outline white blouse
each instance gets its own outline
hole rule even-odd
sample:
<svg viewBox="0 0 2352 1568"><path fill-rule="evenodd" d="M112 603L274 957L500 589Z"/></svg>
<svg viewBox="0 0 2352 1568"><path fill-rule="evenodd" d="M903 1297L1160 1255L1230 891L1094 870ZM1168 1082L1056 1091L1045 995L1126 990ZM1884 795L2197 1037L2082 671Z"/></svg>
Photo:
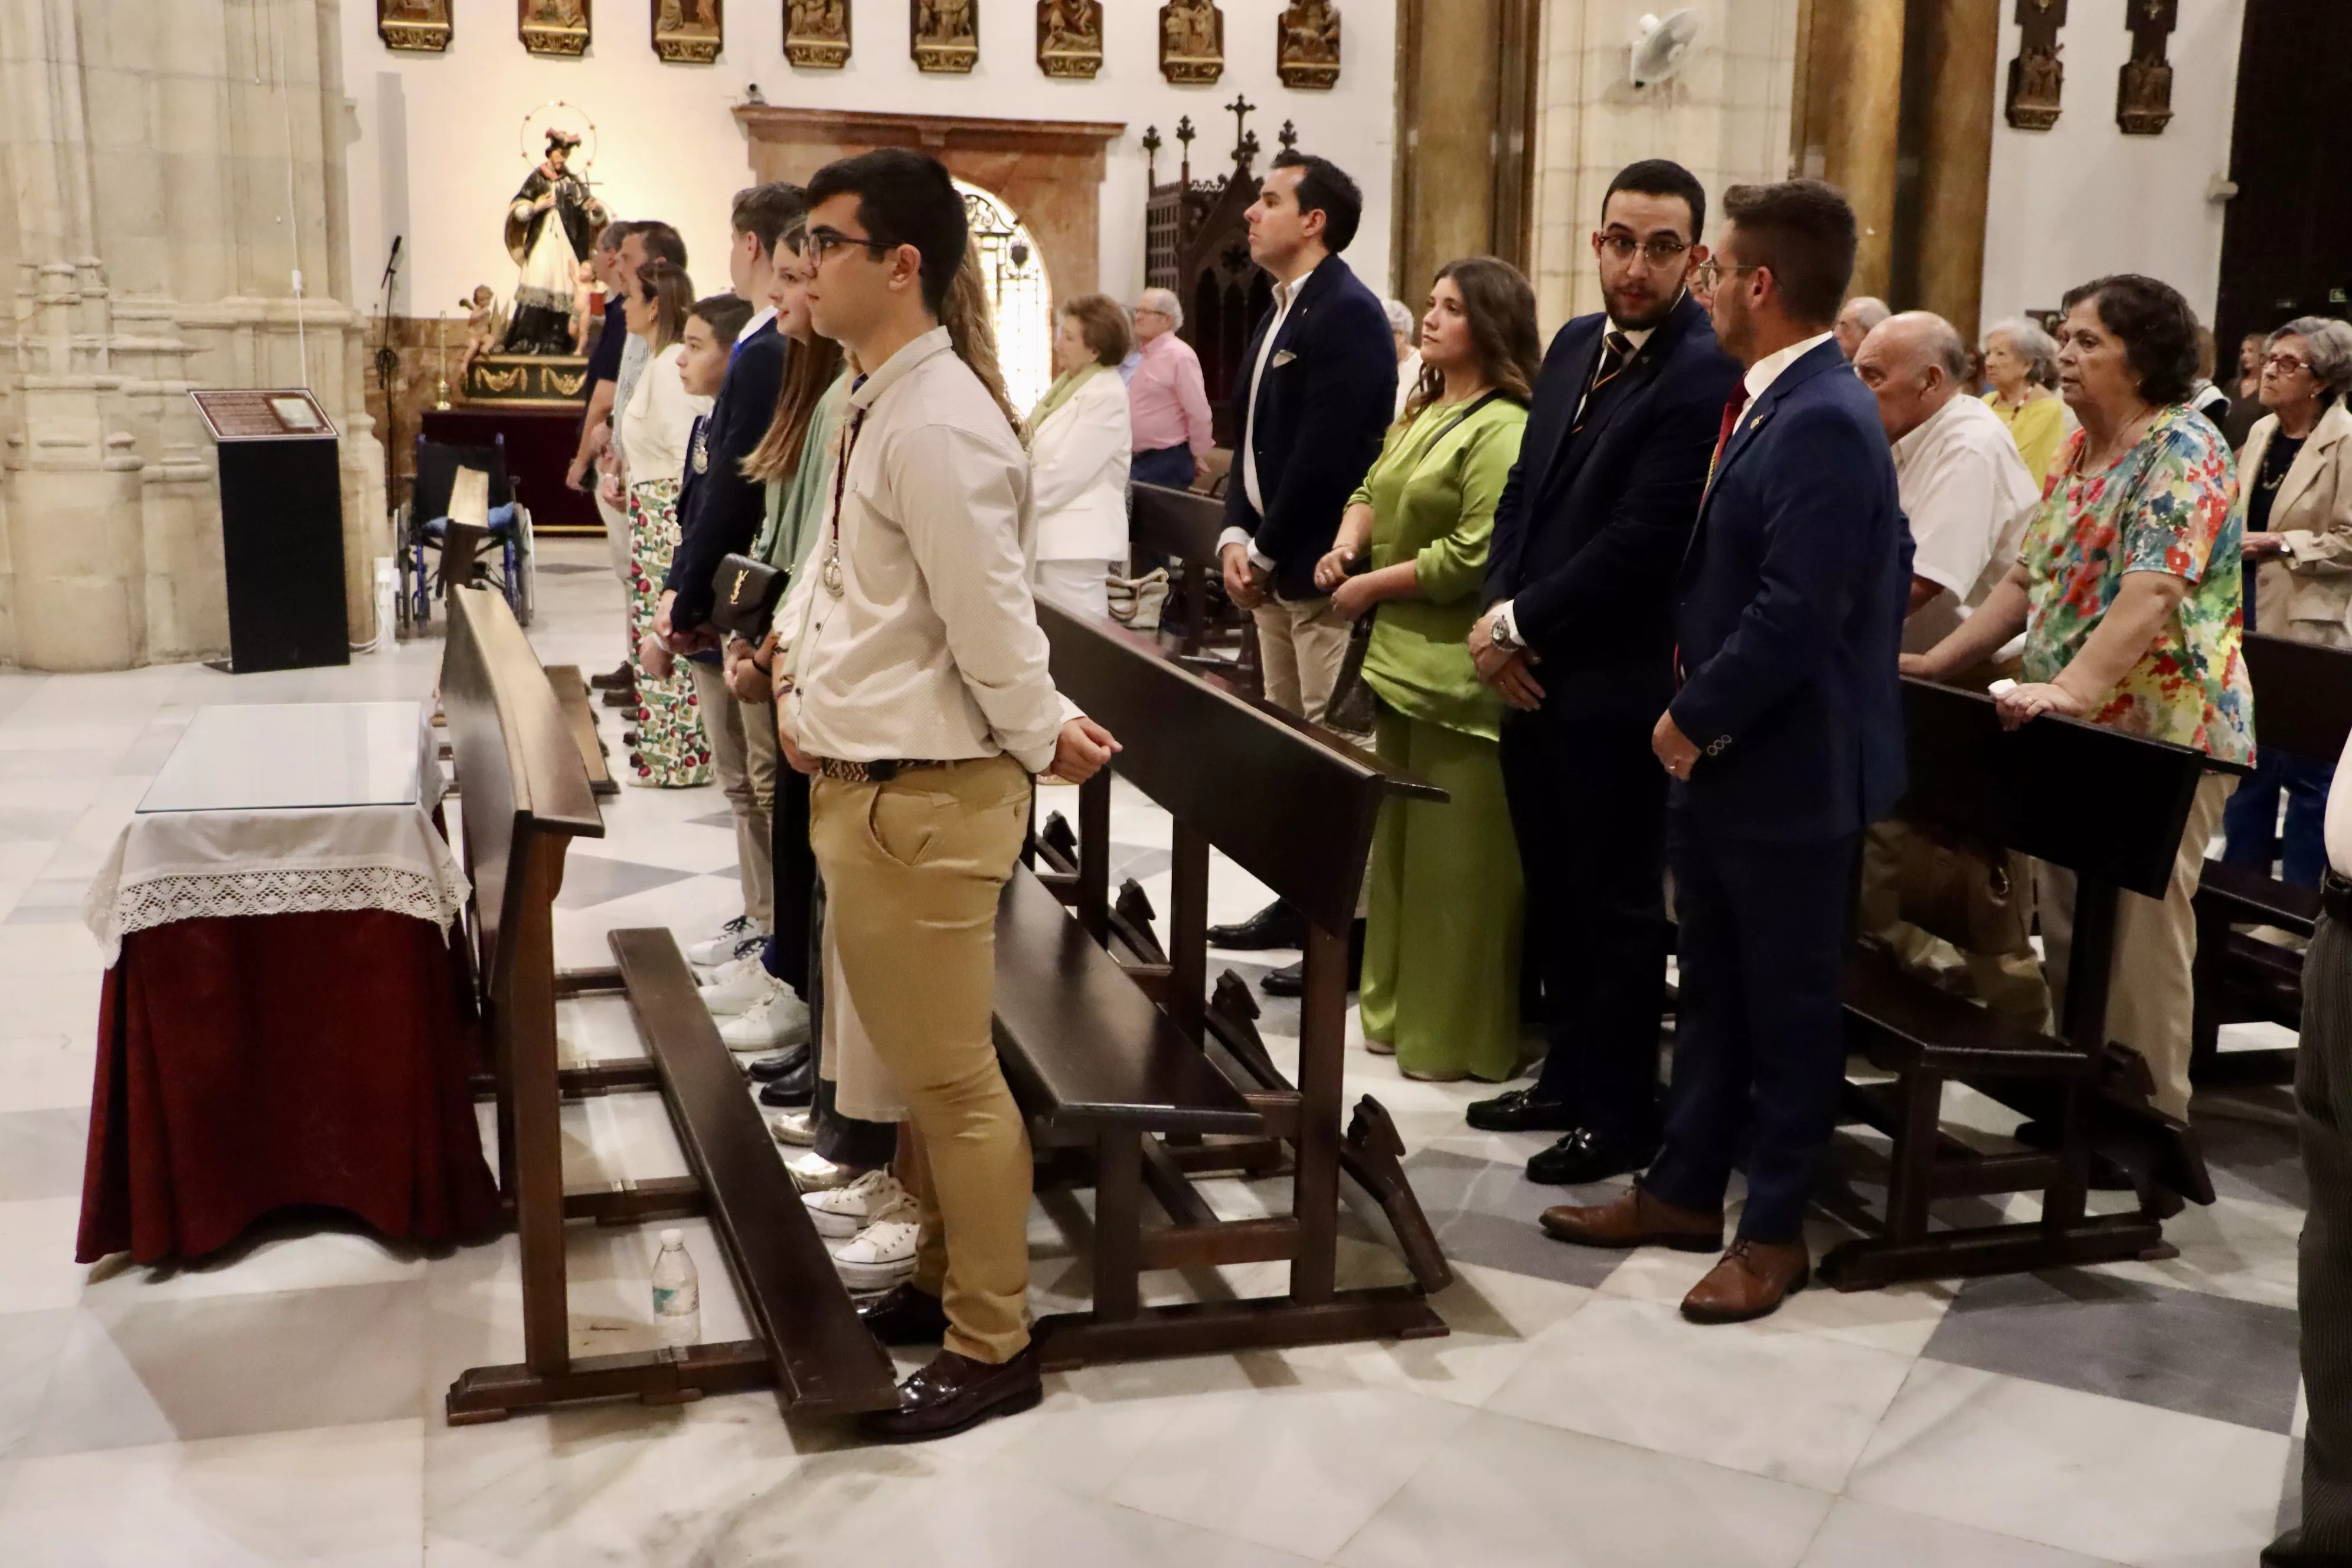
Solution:
<svg viewBox="0 0 2352 1568"><path fill-rule="evenodd" d="M632 485L666 480L675 483L683 479L694 419L709 412L714 399L686 393L680 372L684 345L675 342L654 358L637 382L619 426L623 458Z"/></svg>
<svg viewBox="0 0 2352 1568"><path fill-rule="evenodd" d="M1035 558L1042 561L1125 559L1129 550L1127 493L1132 453L1129 406L1126 384L1116 373L1096 373L1036 428L1031 447L1032 506L1035 532Z"/></svg>

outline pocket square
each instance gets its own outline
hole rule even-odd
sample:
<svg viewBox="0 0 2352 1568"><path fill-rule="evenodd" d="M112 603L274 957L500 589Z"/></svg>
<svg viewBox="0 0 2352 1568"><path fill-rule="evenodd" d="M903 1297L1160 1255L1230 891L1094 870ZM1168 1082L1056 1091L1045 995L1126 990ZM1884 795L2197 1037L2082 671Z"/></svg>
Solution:
<svg viewBox="0 0 2352 1568"><path fill-rule="evenodd" d="M1271 362L1271 368L1280 368L1295 361L1297 356L1294 352L1286 349L1276 352Z"/></svg>

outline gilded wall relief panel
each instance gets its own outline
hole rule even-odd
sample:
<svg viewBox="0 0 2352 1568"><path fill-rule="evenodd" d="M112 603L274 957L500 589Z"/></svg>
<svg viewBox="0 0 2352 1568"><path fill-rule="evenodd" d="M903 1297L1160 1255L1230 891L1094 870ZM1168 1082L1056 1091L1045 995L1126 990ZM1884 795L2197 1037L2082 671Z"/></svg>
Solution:
<svg viewBox="0 0 2352 1568"><path fill-rule="evenodd" d="M541 55L575 57L583 55L590 43L593 28L592 0L519 0L519 34L527 51Z"/></svg>
<svg viewBox="0 0 2352 1568"><path fill-rule="evenodd" d="M674 63L709 64L715 62L724 45L723 0L653 0L652 45L660 59Z"/></svg>
<svg viewBox="0 0 2352 1568"><path fill-rule="evenodd" d="M911 54L919 69L928 73L964 74L972 70L979 57L978 0L909 0L911 21Z"/></svg>
<svg viewBox="0 0 2352 1568"><path fill-rule="evenodd" d="M1211 0L1171 0L1160 8L1160 63L1163 76L1172 84L1212 85L1220 79L1223 67L1224 21L1221 9Z"/></svg>
<svg viewBox="0 0 2352 1568"><path fill-rule="evenodd" d="M1037 0L1037 58L1040 68L1048 77L1091 79L1098 73L1103 58L1104 5L1101 0Z"/></svg>
<svg viewBox="0 0 2352 1568"><path fill-rule="evenodd" d="M788 0L785 8L784 50L790 65L804 68L840 69L846 66L852 50L852 7L849 0Z"/></svg>
<svg viewBox="0 0 2352 1568"><path fill-rule="evenodd" d="M451 34L451 0L377 0L379 35L388 48L421 52L446 52Z"/></svg>
<svg viewBox="0 0 2352 1568"><path fill-rule="evenodd" d="M1334 0L1295 0L1277 18L1277 70L1283 84L1297 89L1329 89L1337 84L1340 68L1341 22Z"/></svg>

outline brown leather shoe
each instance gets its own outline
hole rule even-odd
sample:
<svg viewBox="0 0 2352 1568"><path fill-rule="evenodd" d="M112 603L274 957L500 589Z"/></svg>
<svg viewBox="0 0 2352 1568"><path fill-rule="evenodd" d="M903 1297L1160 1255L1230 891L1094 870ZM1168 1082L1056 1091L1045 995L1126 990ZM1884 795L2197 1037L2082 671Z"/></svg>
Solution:
<svg viewBox="0 0 2352 1568"><path fill-rule="evenodd" d="M1723 1215L1667 1204L1635 1184L1607 1205L1597 1206L1559 1205L1546 1209L1539 1216L1540 1228L1555 1239L1594 1247L1630 1248L1654 1244L1693 1253L1717 1251L1723 1247Z"/></svg>
<svg viewBox="0 0 2352 1568"><path fill-rule="evenodd" d="M992 1417L1034 1408L1043 1399L1042 1380L1033 1346L1001 1365L982 1363L946 1350L901 1385L898 1409L865 1415L859 1424L867 1436L885 1441L900 1442L932 1440L954 1435Z"/></svg>
<svg viewBox="0 0 2352 1568"><path fill-rule="evenodd" d="M1685 1297L1680 1309L1686 1320L1702 1324L1733 1323L1760 1319L1777 1310L1786 1297L1803 1288L1810 1280L1810 1253L1804 1243L1768 1244L1739 1237L1725 1251L1716 1267Z"/></svg>

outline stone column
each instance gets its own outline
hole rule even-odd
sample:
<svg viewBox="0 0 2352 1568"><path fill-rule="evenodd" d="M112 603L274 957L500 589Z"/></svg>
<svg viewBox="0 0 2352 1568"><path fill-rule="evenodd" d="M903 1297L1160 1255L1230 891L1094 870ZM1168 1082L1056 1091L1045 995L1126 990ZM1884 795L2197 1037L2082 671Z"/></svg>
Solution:
<svg viewBox="0 0 2352 1568"><path fill-rule="evenodd" d="M1793 163L1798 173L1828 181L1843 191L1855 211L1861 232L1852 294L1884 295L1889 288L1892 269L1906 7L1904 0L1807 0L1800 46L1799 89L1794 112ZM1958 0L1959 4L1991 10L1991 0Z"/></svg>
<svg viewBox="0 0 2352 1568"><path fill-rule="evenodd" d="M1365 281L1403 299L1417 312L1435 268L1461 256L1492 254L1530 269L1530 205L1536 75L1540 65L1534 0L1401 0L1398 22L1398 147L1393 209L1395 279Z"/></svg>
<svg viewBox="0 0 2352 1568"><path fill-rule="evenodd" d="M1920 157L1917 232L1905 238L1916 250L1919 308L1943 315L1973 344L1979 330L1985 227L2000 36L2000 12L1979 0L1926 0L1919 18L1926 27L1926 106Z"/></svg>

